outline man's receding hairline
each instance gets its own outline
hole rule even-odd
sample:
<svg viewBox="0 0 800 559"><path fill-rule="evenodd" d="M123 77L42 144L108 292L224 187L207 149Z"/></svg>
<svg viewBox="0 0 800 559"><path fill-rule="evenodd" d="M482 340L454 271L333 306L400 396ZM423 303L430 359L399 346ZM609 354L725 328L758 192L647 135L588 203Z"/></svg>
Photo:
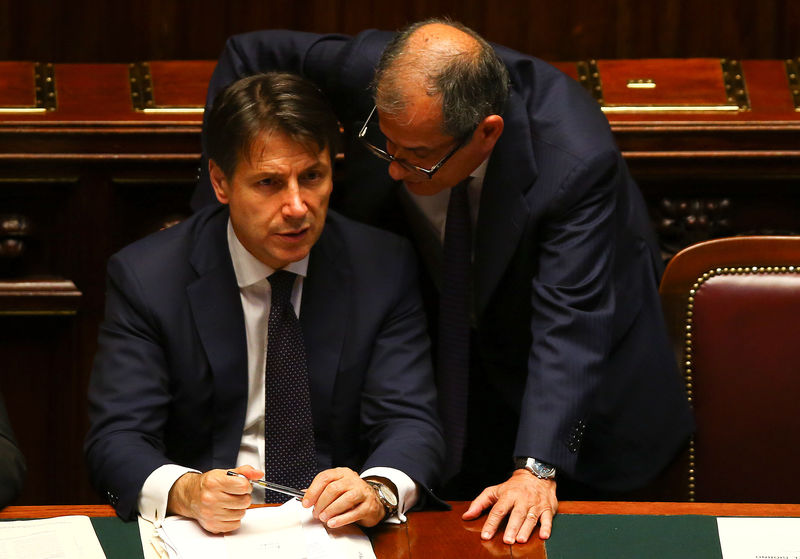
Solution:
<svg viewBox="0 0 800 559"><path fill-rule="evenodd" d="M422 51L429 50L440 50L441 46L449 44L454 47L447 53L440 53L453 55L460 54L470 54L475 55L480 48L480 44L473 36L461 29L451 24L440 22L433 22L422 26L412 32L407 41L407 46L410 48L415 41L422 41L423 37L426 33L432 35L424 41L429 45L421 45L417 48ZM430 41L437 38L437 33L430 33L431 28L438 28L447 29L448 36L439 36L437 41ZM404 56L410 54L408 51Z"/></svg>
<svg viewBox="0 0 800 559"><path fill-rule="evenodd" d="M399 99L404 107L412 97L423 93L431 97L435 97L441 106L441 92L434 92L430 90L434 84L429 83L432 66L437 66L445 58L462 56L477 57L480 53L481 45L477 39L463 30L449 23L436 21L426 24L416 29L408 36L402 52L387 68L379 83L387 80L394 83ZM455 41L452 37L445 37L435 41L437 33L429 36L431 28L449 29L448 33L454 33L461 38ZM400 74L409 79L397 80ZM431 57L419 56L428 53ZM417 89L421 86L422 90Z"/></svg>

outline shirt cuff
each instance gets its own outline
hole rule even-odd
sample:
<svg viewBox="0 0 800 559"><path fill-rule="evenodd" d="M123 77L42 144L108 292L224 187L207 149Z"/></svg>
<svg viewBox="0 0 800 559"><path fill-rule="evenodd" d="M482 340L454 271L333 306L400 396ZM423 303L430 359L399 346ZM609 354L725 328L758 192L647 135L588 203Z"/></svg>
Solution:
<svg viewBox="0 0 800 559"><path fill-rule="evenodd" d="M199 471L174 464L166 464L153 471L144 482L138 498L138 506L139 514L146 520L153 523L155 527L159 527L166 516L169 492L174 483L183 475L190 472L200 473Z"/></svg>
<svg viewBox="0 0 800 559"><path fill-rule="evenodd" d="M394 468L384 467L374 467L366 470L359 475L363 478L373 476L383 477L388 479L394 483L398 491L398 506L396 514L384 519L384 522L392 524L399 524L407 521L405 513L413 507L417 503L419 496L419 487L408 475L401 471Z"/></svg>

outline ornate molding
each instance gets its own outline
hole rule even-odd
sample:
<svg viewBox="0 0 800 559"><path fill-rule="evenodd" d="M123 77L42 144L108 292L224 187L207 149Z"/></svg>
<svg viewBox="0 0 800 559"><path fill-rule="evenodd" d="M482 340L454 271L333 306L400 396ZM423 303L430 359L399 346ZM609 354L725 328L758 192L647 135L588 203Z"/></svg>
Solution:
<svg viewBox="0 0 800 559"><path fill-rule="evenodd" d="M729 234L732 229L731 213L732 203L729 198L662 198L656 209L656 229L664 256L668 258L674 256L679 250L696 243Z"/></svg>
<svg viewBox="0 0 800 559"><path fill-rule="evenodd" d="M71 280L60 278L33 278L17 280L0 280L0 315L73 315L77 312L82 294Z"/></svg>
<svg viewBox="0 0 800 559"><path fill-rule="evenodd" d="M17 214L4 214L0 216L0 258L5 259L16 259L21 257L25 253L27 246L26 239L30 236L32 228L31 222L26 216Z"/></svg>

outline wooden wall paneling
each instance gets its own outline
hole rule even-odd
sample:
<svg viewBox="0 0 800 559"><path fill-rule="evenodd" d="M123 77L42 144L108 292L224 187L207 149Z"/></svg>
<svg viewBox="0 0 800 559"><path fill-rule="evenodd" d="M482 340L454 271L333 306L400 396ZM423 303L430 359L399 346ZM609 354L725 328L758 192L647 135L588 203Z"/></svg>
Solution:
<svg viewBox="0 0 800 559"><path fill-rule="evenodd" d="M20 447L26 458L28 470L26 483L18 503L67 503L81 502L85 495L81 489L87 485L79 445L85 432L76 408L86 403L77 369L77 355L80 350L73 316L15 316L1 315L0 320L0 360L2 367L0 382L12 424Z"/></svg>
<svg viewBox="0 0 800 559"><path fill-rule="evenodd" d="M191 212L189 201L195 185L193 170L189 170L193 172L181 178L157 177L122 177L118 175L112 178L113 197L109 211L113 225L110 231L114 252L140 238L176 224L186 218Z"/></svg>
<svg viewBox="0 0 800 559"><path fill-rule="evenodd" d="M69 269L64 265L60 252L70 249L67 234L70 230L69 216L63 210L74 196L77 185L77 176L37 176L0 177L0 211L5 218L4 237L16 240L16 246L0 251L0 278L9 278L31 276L43 276L69 278Z"/></svg>
<svg viewBox="0 0 800 559"><path fill-rule="evenodd" d="M796 55L800 47L800 7L792 0L732 0L723 4L709 0L666 0L656 3L627 0L569 0L561 2L510 0L500 3L489 0L413 0L403 3L388 4L374 0L274 0L267 2L232 1L222 4L212 0L150 0L135 3L97 2L90 0L58 0L46 4L10 0L0 5L0 59L63 62L122 62L159 59L217 59L226 38L233 34L267 28L283 28L317 32L356 33L367 28L393 29L427 17L449 15L474 28L488 39L520 51L554 60L574 60L592 58L700 57L779 58Z"/></svg>
<svg viewBox="0 0 800 559"><path fill-rule="evenodd" d="M24 241L26 251L16 259L0 259L0 363L0 385L9 403L9 414L29 463L29 480L19 502L31 504L101 502L91 487L83 460L83 440L88 427L86 392L104 306L106 261L111 253L149 231L167 216L186 212L199 158L200 115L193 113L136 111L133 106L128 64L60 64L55 67L55 91L58 102L54 110L37 113L3 113L0 118L0 215L23 216L28 228L22 228L11 219L2 220L1 240ZM213 61L174 65L155 62L155 102L170 105L188 104L196 97L195 108L202 107ZM75 287L71 296L61 296L61 305L73 315L1 314L5 310L19 311L24 294L19 287L50 285L50 295L37 297L52 310L56 286L63 286L66 280ZM65 280L48 284L35 280L42 276ZM41 484L37 480L52 479L56 471L59 483ZM183 69L184 73L177 86L171 80ZM30 81L25 77L20 88Z"/></svg>

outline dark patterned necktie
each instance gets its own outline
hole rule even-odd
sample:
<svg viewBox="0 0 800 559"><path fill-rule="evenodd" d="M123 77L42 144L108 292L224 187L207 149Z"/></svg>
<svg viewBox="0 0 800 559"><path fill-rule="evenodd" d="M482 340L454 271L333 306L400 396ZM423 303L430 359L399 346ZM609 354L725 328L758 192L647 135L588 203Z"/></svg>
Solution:
<svg viewBox="0 0 800 559"><path fill-rule="evenodd" d="M450 477L460 470L466 435L466 423L468 399L470 314L471 252L471 227L467 187L468 179L451 189L446 220L443 255L442 284L439 308L438 375L439 407L445 434L447 454L446 476Z"/></svg>
<svg viewBox="0 0 800 559"><path fill-rule="evenodd" d="M266 479L281 484L301 489L309 486L317 471L310 392L305 350L300 323L291 304L291 295L296 274L279 269L267 278L272 286L271 305L268 321L265 398L265 466ZM270 491L266 491L265 502L285 502L289 497Z"/></svg>

